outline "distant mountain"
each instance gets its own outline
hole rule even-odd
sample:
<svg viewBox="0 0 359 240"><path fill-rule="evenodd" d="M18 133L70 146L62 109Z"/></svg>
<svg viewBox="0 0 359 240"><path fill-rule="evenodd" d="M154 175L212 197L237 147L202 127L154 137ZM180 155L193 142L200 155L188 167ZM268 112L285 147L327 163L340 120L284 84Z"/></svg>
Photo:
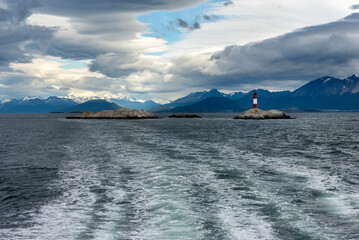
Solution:
<svg viewBox="0 0 359 240"><path fill-rule="evenodd" d="M254 91L256 91L258 96L258 107L261 109L266 110L274 108L276 108L276 105L279 100L282 99L291 94L291 92L289 91L271 92L267 90L259 89L255 90L253 90L247 93L245 93L238 96L240 97L233 99L239 102L244 106L248 108L252 108L253 104L253 95Z"/></svg>
<svg viewBox="0 0 359 240"><path fill-rule="evenodd" d="M150 100L144 102L127 100L125 99L110 99L110 101L119 105L125 108L136 109L148 110L149 109L158 108L162 106L162 105Z"/></svg>
<svg viewBox="0 0 359 240"><path fill-rule="evenodd" d="M0 113L46 113L55 111L60 108L65 108L74 106L79 105L74 100L66 98L54 97L50 97L45 99L38 97L27 97L20 99L7 99L1 102L0 103Z"/></svg>
<svg viewBox="0 0 359 240"><path fill-rule="evenodd" d="M170 103L162 105L161 107L150 109L153 111L157 112L162 111L166 111L181 106L185 106L190 105L210 97L223 97L226 95L216 90L218 89L213 89L209 91L207 91L190 93L190 94L184 97L178 99Z"/></svg>
<svg viewBox="0 0 359 240"><path fill-rule="evenodd" d="M332 96L337 96L342 95L346 93L354 94L359 92L359 79L356 75L352 75L352 76L346 79L339 79L328 76L317 79L310 82L299 88L293 92L292 96L294 97L298 96L305 97Z"/></svg>
<svg viewBox="0 0 359 240"><path fill-rule="evenodd" d="M101 99L96 99L98 100L91 100L75 106L65 108L57 109L56 112L63 112L67 113L76 112L98 112L104 110L115 110L121 108L120 106L114 103L111 103L105 100Z"/></svg>
<svg viewBox="0 0 359 240"><path fill-rule="evenodd" d="M178 107L172 109L164 110L166 112L241 112L247 110L247 108L243 107L241 104L234 100L228 99L230 98L220 97L210 97L190 105Z"/></svg>
<svg viewBox="0 0 359 240"><path fill-rule="evenodd" d="M351 77L344 79L340 79L327 76L312 81L292 92L290 91L271 92L267 90L259 89L256 90L258 97L258 107L264 110L271 109L296 110L359 110L359 77L352 75ZM208 92L195 92L164 105L152 111L164 111L168 112L185 111L186 108L179 108L182 107L189 106L211 97L224 97L238 102L246 108L252 108L254 90L247 93L237 92L226 94L222 93L215 89ZM219 109L218 111L223 111Z"/></svg>
<svg viewBox="0 0 359 240"><path fill-rule="evenodd" d="M216 89L213 89L209 91L199 92L192 93L184 97L178 99L170 103L170 104L174 106L177 105L182 105L184 104L189 105L193 103L198 102L207 98L212 97L222 97L225 95Z"/></svg>
<svg viewBox="0 0 359 240"><path fill-rule="evenodd" d="M240 92L236 92L229 94L222 93L215 89L209 91L195 92L167 104L161 105L152 101L143 102L124 99L111 99L112 103L105 100L93 99L78 105L79 100L84 101L86 100L81 98L76 100L67 98L55 97L50 97L46 99L39 97L28 97L20 99L7 99L0 102L0 113L37 113L60 112L79 112L90 111L95 112L106 109L111 110L119 108L119 105L127 108L148 110L154 112L172 112L187 111L191 112L216 111L220 112L227 111L239 112L234 103L240 104L242 108L252 108L253 94L254 90L247 93ZM345 79L340 79L328 76L316 79L306 84L292 92L288 91L274 92L261 89L256 90L258 97L258 107L264 110L270 109L293 110L350 110L359 111L359 76L353 75ZM212 98L221 98L219 100Z"/></svg>
<svg viewBox="0 0 359 240"><path fill-rule="evenodd" d="M312 81L299 88L277 102L275 103L276 107L284 109L313 110L359 110L359 77L352 75L351 77L344 79L340 79L327 76Z"/></svg>
<svg viewBox="0 0 359 240"><path fill-rule="evenodd" d="M223 94L225 98L226 97L230 99L235 100L236 100L243 96L245 93L241 92L234 92L230 94Z"/></svg>

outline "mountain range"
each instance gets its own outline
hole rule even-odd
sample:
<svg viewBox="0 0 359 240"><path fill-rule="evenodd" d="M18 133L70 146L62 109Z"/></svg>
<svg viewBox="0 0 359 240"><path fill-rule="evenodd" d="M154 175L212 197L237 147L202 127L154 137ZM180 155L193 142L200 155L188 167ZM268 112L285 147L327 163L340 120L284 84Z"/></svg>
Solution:
<svg viewBox="0 0 359 240"><path fill-rule="evenodd" d="M167 104L162 105L151 100L145 102L122 99L92 100L82 103L80 103L74 99L57 97L50 97L45 99L38 97L28 97L20 99L7 99L0 102L0 113L37 113L60 112L76 112L110 110L123 107L135 109L142 109L154 112L240 112L252 108L253 90L247 93L241 92L234 92L230 94L226 94L214 89L209 91L195 92L171 102ZM270 109L293 110L332 110L359 111L359 77L353 75L345 79L340 79L328 76L323 77L309 82L301 87L293 91L289 91L271 92L267 90L260 89L256 89L258 96L258 107L264 110Z"/></svg>
<svg viewBox="0 0 359 240"><path fill-rule="evenodd" d="M314 80L293 91L286 91L272 92L262 89L253 90L247 93L240 92L236 92L229 94L222 93L214 89L207 92L198 92L190 94L177 100L153 110L153 111L166 112L184 111L189 110L193 107L192 105L205 99L211 97L222 97L230 99L237 102L242 106L248 109L252 108L254 91L256 91L258 96L258 107L264 110L272 109L289 110L295 110L307 111L311 110L326 111L336 111L340 110L351 111L359 111L359 76L353 75L345 79L340 79L327 76ZM185 106L187 108L178 108ZM221 107L224 109L227 107L223 106Z"/></svg>
<svg viewBox="0 0 359 240"><path fill-rule="evenodd" d="M278 101L273 103L275 108L306 110L310 109L321 110L359 110L359 77L353 75L346 79L339 79L328 76L320 78L310 82L299 88Z"/></svg>
<svg viewBox="0 0 359 240"><path fill-rule="evenodd" d="M0 102L0 113L47 113L55 111L59 109L76 106L78 103L71 99L65 98L61 98L53 96L45 99L38 97L27 97L20 99L7 99Z"/></svg>
<svg viewBox="0 0 359 240"><path fill-rule="evenodd" d="M246 110L248 110L238 102L225 97L209 97L189 105L183 106L179 106L171 109L165 110L160 111L162 112L242 112Z"/></svg>
<svg viewBox="0 0 359 240"><path fill-rule="evenodd" d="M83 112L98 112L104 110L115 110L121 108L120 106L114 103L111 103L105 100L101 99L94 99L96 100L91 100L77 105L64 108L60 109L59 108L56 112L72 113Z"/></svg>
<svg viewBox="0 0 359 240"><path fill-rule="evenodd" d="M125 99L116 99L112 98L108 101L110 101L119 105L125 108L135 109L139 109L146 110L153 109L162 106L162 105L151 100L145 101L136 101Z"/></svg>

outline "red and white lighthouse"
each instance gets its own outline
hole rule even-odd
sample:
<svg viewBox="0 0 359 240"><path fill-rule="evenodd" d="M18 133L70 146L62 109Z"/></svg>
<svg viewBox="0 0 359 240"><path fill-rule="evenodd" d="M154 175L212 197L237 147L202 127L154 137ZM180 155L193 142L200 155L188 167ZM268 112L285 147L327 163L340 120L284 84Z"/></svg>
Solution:
<svg viewBox="0 0 359 240"><path fill-rule="evenodd" d="M253 108L256 109L257 109L258 105L257 107L257 95L256 91L254 91L253 98Z"/></svg>

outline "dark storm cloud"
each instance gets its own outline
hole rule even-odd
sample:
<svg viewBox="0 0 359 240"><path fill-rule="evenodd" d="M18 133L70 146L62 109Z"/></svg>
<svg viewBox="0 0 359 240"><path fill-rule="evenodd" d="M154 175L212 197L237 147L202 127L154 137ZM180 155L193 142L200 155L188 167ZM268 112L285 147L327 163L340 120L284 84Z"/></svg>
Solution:
<svg viewBox="0 0 359 240"><path fill-rule="evenodd" d="M143 71L144 69L149 70L154 73L162 74L164 70L163 68L164 66L151 59L142 58L138 55L134 54L118 53L107 53L98 56L93 60L89 66L89 70L93 72L100 72L105 75L114 78L125 77L129 75L134 72Z"/></svg>
<svg viewBox="0 0 359 240"><path fill-rule="evenodd" d="M94 0L37 0L40 5L37 11L49 14L68 16L84 17L90 14L94 14L96 15L106 13L130 12L141 13L150 11L163 10L173 10L196 5L201 2L205 2L205 0L155 0L100 0L102 1Z"/></svg>
<svg viewBox="0 0 359 240"><path fill-rule="evenodd" d="M8 66L12 62L26 62L30 60L29 52L27 50L31 49L30 53L37 53L44 50L52 37L53 29L28 25L26 22L27 17L31 15L30 8L36 6L36 2L31 0L22 2L12 1L3 1L7 5L6 9L0 8L0 66Z"/></svg>
<svg viewBox="0 0 359 240"><path fill-rule="evenodd" d="M64 58L81 59L92 59L101 54L114 51L125 51L126 49L111 49L113 42L118 42L119 48L121 48L122 42L129 42L137 38L137 34L147 30L143 24L137 21L136 17L140 14L152 11L173 10L196 5L205 0L184 0L180 1L176 0L140 0L136 1L130 0L104 0L100 1L94 0L50 0L38 0L40 6L35 9L35 12L55 15L69 17L72 25L76 32L84 38L91 39L90 41L83 42L83 40L71 39L55 39L51 44L48 52L50 55L57 56ZM128 49L127 51L135 51L140 49ZM106 43L103 42L106 38Z"/></svg>
<svg viewBox="0 0 359 240"><path fill-rule="evenodd" d="M206 61L204 56L192 57L183 57L176 59L170 72L189 79L196 79L196 84L227 86L232 86L240 84L257 83L268 80L308 80L326 75L332 75L338 77L346 76L350 74L359 72L359 14L355 13L339 21L323 25L305 28L274 38L241 46L235 45L226 47L224 50L210 56Z"/></svg>
<svg viewBox="0 0 359 240"><path fill-rule="evenodd" d="M196 30L201 28L200 20L204 19L202 20L209 22L216 21L219 17L215 15L209 15L203 14L205 15L197 15L193 23L190 23L179 17L175 23L173 21L169 21L169 26L165 27L168 31L177 31L179 30L175 28L171 25L174 25L187 30L190 31Z"/></svg>
<svg viewBox="0 0 359 240"><path fill-rule="evenodd" d="M103 1L94 0L2 0L6 7L0 9L0 65L5 66L12 62L22 62L30 60L29 53L39 53L45 51L49 45L47 54L64 58L81 59L95 58L98 55L111 51L111 46L107 46L100 39L107 39L108 42L115 41L128 41L134 39L137 33L146 31L146 27L136 20L136 15L147 12L158 10L172 10L195 5L205 0L184 0L180 1L174 0L101 0ZM34 13L39 13L51 15L68 17L76 33L90 40L84 42L84 39L80 39L75 35L66 39L62 39L52 38L55 30L46 27L32 26L27 23L27 18Z"/></svg>
<svg viewBox="0 0 359 240"><path fill-rule="evenodd" d="M24 21L27 17L31 15L31 9L40 5L38 3L36 0L24 0L20 1L12 0L4 0L5 6L6 4L6 9L1 9L0 7L0 20L3 21L7 21L11 20L12 22L17 23Z"/></svg>
<svg viewBox="0 0 359 240"><path fill-rule="evenodd" d="M187 22L180 18L178 18L177 21L179 26L183 28L189 28L189 26Z"/></svg>
<svg viewBox="0 0 359 240"><path fill-rule="evenodd" d="M215 21L220 18L218 17L220 16L214 15L203 15L203 19L206 21Z"/></svg>
<svg viewBox="0 0 359 240"><path fill-rule="evenodd" d="M225 1L227 2L223 2L224 7L225 6L232 5L234 3L231 1Z"/></svg>
<svg viewBox="0 0 359 240"><path fill-rule="evenodd" d="M121 68L121 65L127 64L131 64L137 61L137 59L135 56L123 54L108 53L106 54L97 56L97 58L91 62L89 66L89 70L93 72L100 72L105 75L110 77L115 78L126 76L130 74L135 70L131 68L129 69L125 69Z"/></svg>
<svg viewBox="0 0 359 240"><path fill-rule="evenodd" d="M188 24L187 22L180 18L178 18L177 21L179 27L186 29L190 31L197 30L195 29L200 29L201 27L199 22L197 21L196 21L192 24Z"/></svg>
<svg viewBox="0 0 359 240"><path fill-rule="evenodd" d="M196 21L196 23L195 21L191 27L191 30L200 29L201 26L200 26L199 22Z"/></svg>

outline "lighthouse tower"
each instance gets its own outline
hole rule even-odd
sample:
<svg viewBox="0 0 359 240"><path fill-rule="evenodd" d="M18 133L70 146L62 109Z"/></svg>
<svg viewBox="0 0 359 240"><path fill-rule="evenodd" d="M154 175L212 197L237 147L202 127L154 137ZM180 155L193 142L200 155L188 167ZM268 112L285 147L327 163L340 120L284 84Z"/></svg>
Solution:
<svg viewBox="0 0 359 240"><path fill-rule="evenodd" d="M256 109L257 109L258 105L257 107L257 95L256 91L254 91L253 98L253 108Z"/></svg>

